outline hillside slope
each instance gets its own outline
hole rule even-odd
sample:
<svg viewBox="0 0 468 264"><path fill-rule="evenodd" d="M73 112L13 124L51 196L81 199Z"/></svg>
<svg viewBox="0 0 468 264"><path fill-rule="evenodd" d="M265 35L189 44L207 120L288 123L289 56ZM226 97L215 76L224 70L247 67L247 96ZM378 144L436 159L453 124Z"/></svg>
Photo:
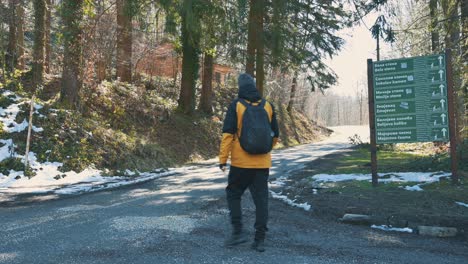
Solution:
<svg viewBox="0 0 468 264"><path fill-rule="evenodd" d="M197 114L193 116L186 116L176 111L177 88L170 82L163 80L150 80L134 85L115 82L104 82L96 88L83 91L82 111L72 111L63 109L48 86L36 101L33 123L35 128L32 135L30 157L38 163L59 162L56 169L63 173L71 171L79 172L91 168L99 169L110 175L134 175L128 171L147 171L217 157L221 133L222 121L229 102L236 96L236 89L220 88L216 90L213 115ZM0 128L1 176L16 175L21 177L24 167L22 163L26 145L27 121L30 93L10 87L11 91L0 89L0 117L3 124ZM331 131L316 124L297 112L289 115L284 106L275 104L280 127L281 141L279 148L316 141L329 135ZM35 167L32 176L43 168ZM51 80L50 85L58 82Z"/></svg>

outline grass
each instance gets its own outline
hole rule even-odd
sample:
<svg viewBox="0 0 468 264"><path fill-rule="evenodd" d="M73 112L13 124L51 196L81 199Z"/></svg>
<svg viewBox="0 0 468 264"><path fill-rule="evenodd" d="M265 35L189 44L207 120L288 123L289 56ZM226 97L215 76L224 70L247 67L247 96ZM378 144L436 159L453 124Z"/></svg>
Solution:
<svg viewBox="0 0 468 264"><path fill-rule="evenodd" d="M424 172L439 171L449 171L449 157L445 154L416 154L398 151L385 151L378 151L377 157L378 169L379 172L405 172L420 171ZM341 158L335 161L335 166L321 173L336 174L365 173L369 173L370 167L370 151L365 148L358 148L351 152L348 152Z"/></svg>

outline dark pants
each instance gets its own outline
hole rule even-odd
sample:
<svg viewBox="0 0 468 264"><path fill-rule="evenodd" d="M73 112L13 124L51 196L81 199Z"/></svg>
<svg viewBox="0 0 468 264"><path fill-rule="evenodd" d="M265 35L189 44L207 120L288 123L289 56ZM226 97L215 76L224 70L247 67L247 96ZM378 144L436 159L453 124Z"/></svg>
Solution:
<svg viewBox="0 0 468 264"><path fill-rule="evenodd" d="M242 229L242 219L241 198L246 189L249 188L256 208L256 220L254 226L256 230L255 237L256 240L264 240L267 229L268 213L268 183L269 169L252 169L240 168L231 166L228 178L228 185L226 189L227 199L234 233L239 233Z"/></svg>

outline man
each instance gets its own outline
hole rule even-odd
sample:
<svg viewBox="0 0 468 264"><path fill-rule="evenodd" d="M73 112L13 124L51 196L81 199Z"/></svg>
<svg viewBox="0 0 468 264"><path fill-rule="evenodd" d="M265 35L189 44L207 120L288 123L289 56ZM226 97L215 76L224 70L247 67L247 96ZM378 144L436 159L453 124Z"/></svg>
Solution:
<svg viewBox="0 0 468 264"><path fill-rule="evenodd" d="M268 210L268 183L269 169L271 166L271 147L277 143L279 135L279 130L273 105L261 98L256 88L254 79L249 74L241 74L238 79L239 90L238 97L230 104L224 121L222 142L220 146L219 165L221 170L225 171L227 162L229 155L231 156L231 165L228 177L228 184L226 191L232 226L232 235L225 243L226 246L232 246L247 242L247 238L242 228L242 220L241 197L246 189L249 188L256 208L255 236L252 248L260 252L265 251L264 244L265 234L267 230ZM241 135L244 114L249 106L263 106L264 109L263 114L268 116L267 124L270 135L269 149L263 154L251 154L244 150L240 143L245 141L246 135Z"/></svg>

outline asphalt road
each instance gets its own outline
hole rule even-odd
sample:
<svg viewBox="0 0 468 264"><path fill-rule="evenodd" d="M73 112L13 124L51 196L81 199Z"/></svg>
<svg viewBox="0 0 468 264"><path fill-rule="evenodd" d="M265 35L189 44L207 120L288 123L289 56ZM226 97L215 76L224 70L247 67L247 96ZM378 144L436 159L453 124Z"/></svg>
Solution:
<svg viewBox="0 0 468 264"><path fill-rule="evenodd" d="M68 197L61 199L0 208L0 263L218 263L413 263L468 263L468 247L466 242L456 239L440 239L424 237L411 234L387 233L360 226L352 226L323 220L313 212L291 207L278 200L270 199L270 220L266 243L267 251L263 253L252 251L248 244L230 249L223 247L223 241L229 233L228 214L224 192L226 177L216 168L215 163L210 162L181 170L180 174L159 179L139 185L108 191ZM275 153L276 167L273 173L278 176L286 171L302 167L307 151L326 152L333 151L341 146L337 141L304 146ZM253 239L254 207L247 192L244 198L244 222Z"/></svg>

